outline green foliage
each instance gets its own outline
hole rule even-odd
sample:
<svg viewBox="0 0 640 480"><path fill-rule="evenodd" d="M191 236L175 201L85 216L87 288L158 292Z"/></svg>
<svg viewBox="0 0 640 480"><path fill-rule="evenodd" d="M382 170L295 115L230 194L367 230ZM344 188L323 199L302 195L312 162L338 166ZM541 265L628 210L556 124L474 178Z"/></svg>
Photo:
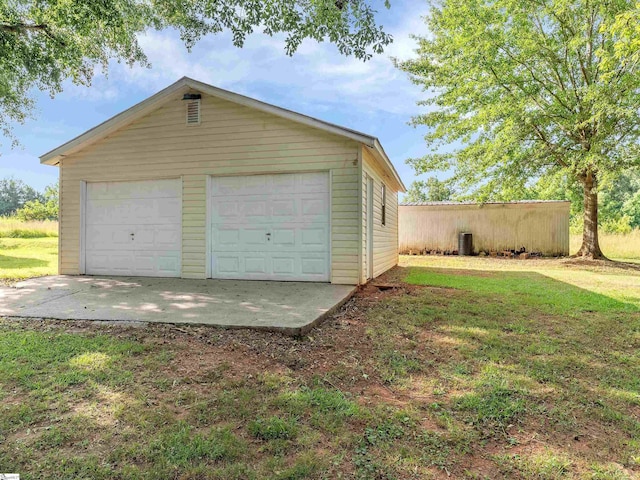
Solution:
<svg viewBox="0 0 640 480"><path fill-rule="evenodd" d="M408 354L389 348L380 353L379 371L381 376L384 381L388 383L394 383L407 378L414 373L418 373L424 370L424 364L417 358L413 355Z"/></svg>
<svg viewBox="0 0 640 480"><path fill-rule="evenodd" d="M198 462L207 461L232 460L240 456L245 447L244 443L233 434L228 428L218 429L213 429L206 435L194 432L188 424L180 423L177 427L161 435L149 447L149 457L157 463L166 462L173 466L186 467Z"/></svg>
<svg viewBox="0 0 640 480"><path fill-rule="evenodd" d="M626 170L615 175L610 175L603 180L599 197L599 225L604 233L629 233L632 229L640 227L640 171L634 170ZM543 177L532 187L528 189L527 194L529 198L552 200L567 200L571 202L571 225L572 233L581 233L583 226L583 203L581 187L567 175L561 172L559 174Z"/></svg>
<svg viewBox="0 0 640 480"><path fill-rule="evenodd" d="M483 385L479 392L469 394L462 397L456 402L456 407L463 411L470 412L469 420L475 424L495 424L504 428L510 423L515 421L518 416L525 413L525 403L520 397L519 392L512 389L499 379L487 383Z"/></svg>
<svg viewBox="0 0 640 480"><path fill-rule="evenodd" d="M414 202L419 203L444 201L451 200L455 192L453 188L449 186L447 182L438 180L436 177L431 177L424 181L414 181L409 188L404 199L405 202Z"/></svg>
<svg viewBox="0 0 640 480"><path fill-rule="evenodd" d="M41 196L31 187L27 185L21 180L10 177L0 180L0 216L6 216L14 214L20 208L24 206L28 201L41 200ZM0 127L4 121L0 118ZM1 88L1 79L0 81L0 90ZM0 58L0 63L3 61Z"/></svg>
<svg viewBox="0 0 640 480"><path fill-rule="evenodd" d="M603 232L608 233L621 234L623 235L631 233L632 229L631 222L631 217L624 215L616 219L609 219L601 223L601 228Z"/></svg>
<svg viewBox="0 0 640 480"><path fill-rule="evenodd" d="M16 218L22 221L33 221L58 220L59 201L58 184L47 186L42 197L27 202L20 208L15 213Z"/></svg>
<svg viewBox="0 0 640 480"><path fill-rule="evenodd" d="M284 403L288 405L293 409L301 412L305 409L314 409L323 413L330 413L342 418L347 417L356 416L359 412L359 408L357 404L346 397L345 394L337 390L327 389L318 387L314 388L304 387L295 391L285 393L282 397Z"/></svg>
<svg viewBox="0 0 640 480"><path fill-rule="evenodd" d="M296 434L296 429L295 422L291 420L285 420L278 417L274 416L267 418L259 418L253 421L249 425L249 432L255 437L263 440L286 439L294 438Z"/></svg>
<svg viewBox="0 0 640 480"><path fill-rule="evenodd" d="M419 37L418 58L395 63L430 94L420 104L429 108L428 112L413 118L413 124L429 127L426 139L432 150L426 157L408 160L418 174L439 170L453 170L452 182L479 201L499 199L502 192L522 195L531 188L530 180L562 174L577 184L586 196L592 196L608 176L640 166L640 64L637 60L639 29L634 26L624 29L626 38L610 32L623 26L622 18L637 15L636 0L537 0L524 2L519 0L435 0L426 20L429 36ZM459 148L445 151L440 149L454 144ZM590 210L590 226L594 221L595 211ZM629 48L620 48L621 41Z"/></svg>
<svg viewBox="0 0 640 480"><path fill-rule="evenodd" d="M502 468L502 470L510 476L514 476L517 472L525 478L544 480L556 480L564 478L571 478L571 470L572 462L567 458L563 456L557 456L550 452L545 452L544 454L540 454L528 456L517 455L501 455L495 456L495 459Z"/></svg>
<svg viewBox="0 0 640 480"><path fill-rule="evenodd" d="M375 21L375 11L366 0L337 1L333 0L199 0L195 1L165 0L58 1L50 0L39 1L29 0L22 2L0 2L0 128L7 137L11 132L11 122L24 122L34 106L29 90L34 87L54 95L61 92L66 79L76 84L89 86L97 67L106 72L110 60L148 66L148 61L139 44L138 35L150 29L176 28L188 50L204 36L229 30L232 34L234 46L242 47L247 36L257 29L268 35L286 33L285 52L292 55L305 39L328 40L336 45L340 53L366 60L374 53L380 53L392 40Z"/></svg>
<svg viewBox="0 0 640 480"><path fill-rule="evenodd" d="M630 9L617 16L615 20L606 27L609 32L616 36L615 52L617 58L628 58L632 61L636 62L640 60L640 3L636 3L634 8Z"/></svg>
<svg viewBox="0 0 640 480"><path fill-rule="evenodd" d="M404 428L396 423L391 421L386 421L375 427L368 427L365 429L364 440L370 445L374 446L387 445L398 439L402 438L405 434Z"/></svg>

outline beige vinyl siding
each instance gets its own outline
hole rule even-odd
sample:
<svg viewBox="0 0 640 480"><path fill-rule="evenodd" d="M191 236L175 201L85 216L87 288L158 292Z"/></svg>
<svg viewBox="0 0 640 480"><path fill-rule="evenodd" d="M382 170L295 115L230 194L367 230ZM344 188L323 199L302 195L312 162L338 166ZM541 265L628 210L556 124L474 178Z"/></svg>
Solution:
<svg viewBox="0 0 640 480"><path fill-rule="evenodd" d="M366 236L367 226L366 179L367 175L373 178L373 274L374 278L398 264L398 193L391 178L388 174L384 172L366 147L362 147L363 169L362 187L364 192L362 196L362 215L363 239L361 244L364 253L361 271L361 276L366 282L367 274L366 255L367 247ZM382 226L382 197L381 192L383 182L386 187L386 223Z"/></svg>
<svg viewBox="0 0 640 480"><path fill-rule="evenodd" d="M182 214L182 250L183 254L182 263L182 277L187 278L206 278L206 272L206 209L207 177L203 175L183 175L182 180L183 189ZM203 196L205 200L205 209L201 208Z"/></svg>
<svg viewBox="0 0 640 480"><path fill-rule="evenodd" d="M185 88L161 107L84 150L64 158L61 169L61 224L60 272L64 274L80 274L80 246L81 182L119 181L182 177L183 186L183 278L206 278L206 242L207 176L212 175L239 175L315 171L330 171L332 199L331 222L332 283L357 284L359 280L359 195L358 143L266 113L203 94L201 105L201 124L186 126L186 106L182 99Z"/></svg>

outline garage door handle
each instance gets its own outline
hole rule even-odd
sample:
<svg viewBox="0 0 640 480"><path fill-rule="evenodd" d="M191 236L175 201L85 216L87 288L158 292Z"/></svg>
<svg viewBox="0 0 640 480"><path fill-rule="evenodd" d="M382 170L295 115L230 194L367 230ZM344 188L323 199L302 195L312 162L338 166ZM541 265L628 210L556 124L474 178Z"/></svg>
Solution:
<svg viewBox="0 0 640 480"><path fill-rule="evenodd" d="M267 239L269 241L270 241L271 235L271 233L266 233Z"/></svg>

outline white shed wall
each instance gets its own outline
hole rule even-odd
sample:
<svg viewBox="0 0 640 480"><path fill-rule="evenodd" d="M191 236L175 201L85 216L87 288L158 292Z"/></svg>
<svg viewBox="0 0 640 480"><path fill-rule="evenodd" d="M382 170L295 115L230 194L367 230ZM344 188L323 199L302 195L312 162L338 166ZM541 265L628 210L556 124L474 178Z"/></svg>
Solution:
<svg viewBox="0 0 640 480"><path fill-rule="evenodd" d="M458 234L462 232L473 233L474 252L486 251L518 250L523 247L529 252L538 252L550 256L569 255L569 202L552 202L507 203L485 204L453 204L399 205L399 249L401 254L411 251L435 250L448 251L458 250Z"/></svg>

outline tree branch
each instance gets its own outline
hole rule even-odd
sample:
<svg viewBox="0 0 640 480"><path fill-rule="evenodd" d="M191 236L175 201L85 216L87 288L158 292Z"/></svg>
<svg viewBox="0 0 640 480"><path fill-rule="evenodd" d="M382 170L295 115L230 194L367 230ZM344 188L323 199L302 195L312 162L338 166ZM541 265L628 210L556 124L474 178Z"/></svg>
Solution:
<svg viewBox="0 0 640 480"><path fill-rule="evenodd" d="M49 29L48 25L44 24L34 24L18 23L14 24L0 23L0 30L3 31L14 33L22 32L26 30L35 30L48 31Z"/></svg>
<svg viewBox="0 0 640 480"><path fill-rule="evenodd" d="M38 24L16 23L14 24L0 23L0 31L12 33L23 33L27 31L43 32L48 38L57 43L62 47L66 47L66 43L52 33L48 25L46 24Z"/></svg>

